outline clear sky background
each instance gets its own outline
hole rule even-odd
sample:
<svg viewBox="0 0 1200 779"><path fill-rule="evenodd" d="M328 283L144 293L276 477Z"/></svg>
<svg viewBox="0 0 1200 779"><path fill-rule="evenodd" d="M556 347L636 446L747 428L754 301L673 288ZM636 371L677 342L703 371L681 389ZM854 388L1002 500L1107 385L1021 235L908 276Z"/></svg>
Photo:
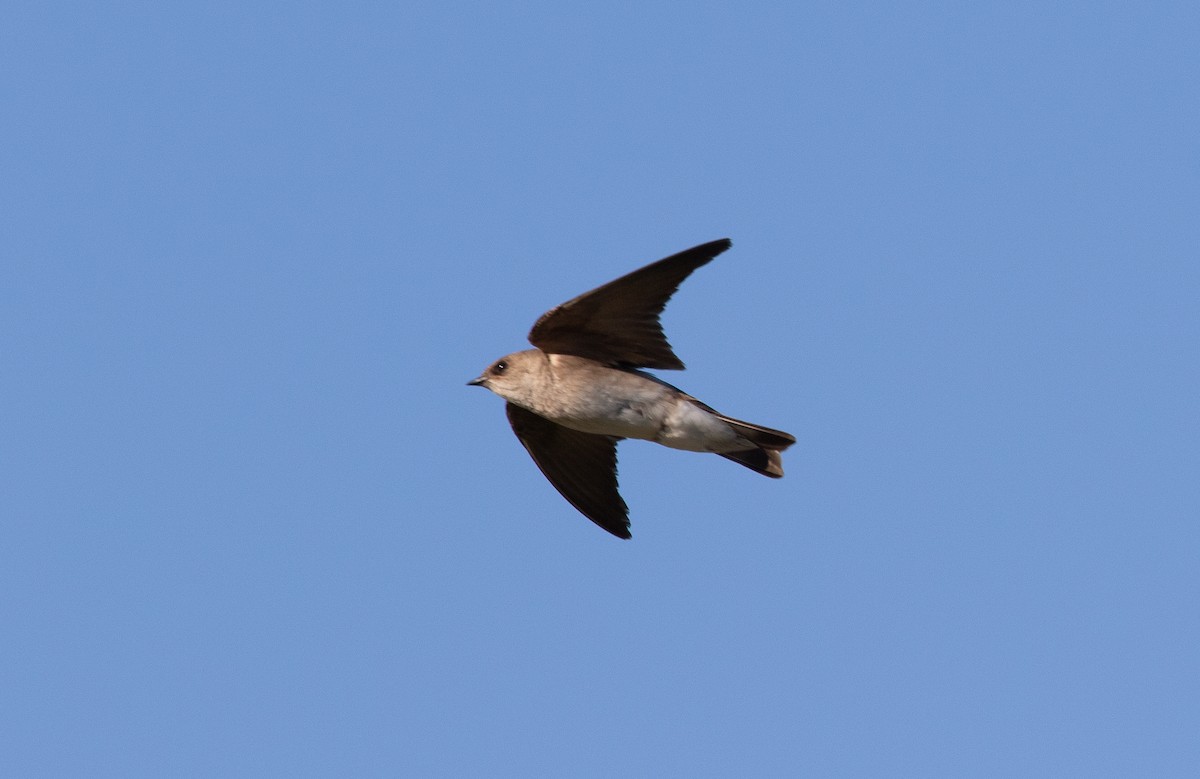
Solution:
<svg viewBox="0 0 1200 779"><path fill-rule="evenodd" d="M359 776L438 775L1196 776L1200 759L1200 8L1194 3L208 3L10 4L0 25L0 629L0 773L6 776ZM544 480L508 429L500 398L464 384L495 358L522 347L533 320L549 307L657 258L726 235L735 247L688 280L665 313L666 332L690 370L662 376L729 414L795 433L780 482L719 459L627 441L619 451L634 540L617 541L576 513Z"/></svg>

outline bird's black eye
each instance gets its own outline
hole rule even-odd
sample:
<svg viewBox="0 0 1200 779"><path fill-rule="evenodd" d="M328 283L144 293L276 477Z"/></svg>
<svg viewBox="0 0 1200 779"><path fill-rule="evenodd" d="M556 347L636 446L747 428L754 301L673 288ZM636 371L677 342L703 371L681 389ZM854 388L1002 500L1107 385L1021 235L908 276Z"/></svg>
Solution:
<svg viewBox="0 0 1200 779"><path fill-rule="evenodd" d="M508 365L506 361L501 360L494 364L492 372L497 375L502 375L507 369Z"/></svg>

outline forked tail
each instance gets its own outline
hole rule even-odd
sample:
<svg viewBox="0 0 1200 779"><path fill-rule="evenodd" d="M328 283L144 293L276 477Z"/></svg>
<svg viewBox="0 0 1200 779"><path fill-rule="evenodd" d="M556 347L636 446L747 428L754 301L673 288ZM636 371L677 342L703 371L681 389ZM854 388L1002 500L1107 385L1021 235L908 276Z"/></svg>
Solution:
<svg viewBox="0 0 1200 779"><path fill-rule="evenodd" d="M718 452L721 456L769 477L778 478L783 476L781 453L797 441L795 437L785 432L749 423L719 414L717 416L736 430L739 435L754 444L754 448L729 452Z"/></svg>

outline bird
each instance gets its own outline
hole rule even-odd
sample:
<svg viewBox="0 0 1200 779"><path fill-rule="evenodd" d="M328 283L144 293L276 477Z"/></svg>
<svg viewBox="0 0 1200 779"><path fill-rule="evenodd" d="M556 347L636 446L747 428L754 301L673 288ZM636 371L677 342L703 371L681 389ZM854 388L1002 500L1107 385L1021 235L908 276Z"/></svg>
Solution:
<svg viewBox="0 0 1200 779"><path fill-rule="evenodd" d="M509 354L490 364L481 375L466 384L484 387L506 400L506 413L512 430L547 479L575 509L604 530L621 539L631 538L629 510L618 489L617 443L625 439L642 439L680 450L714 453L771 478L783 477L781 453L797 441L792 434L726 416L646 370L684 370L684 363L677 357L663 332L660 317L669 299L687 277L733 245L727 237L698 245L640 268L548 310L534 324L527 338L535 348Z"/></svg>

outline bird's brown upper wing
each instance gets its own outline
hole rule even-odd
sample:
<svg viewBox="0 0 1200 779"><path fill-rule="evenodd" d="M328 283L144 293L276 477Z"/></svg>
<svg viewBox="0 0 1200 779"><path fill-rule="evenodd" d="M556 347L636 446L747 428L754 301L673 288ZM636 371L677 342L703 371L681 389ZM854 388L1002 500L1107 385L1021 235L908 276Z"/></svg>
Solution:
<svg viewBox="0 0 1200 779"><path fill-rule="evenodd" d="M606 531L625 539L630 538L628 510L618 491L616 464L616 437L579 432L559 425L512 403L506 403L506 411L513 430L542 472L558 491L578 510Z"/></svg>
<svg viewBox="0 0 1200 779"><path fill-rule="evenodd" d="M666 369L684 369L684 364L673 352L662 330L659 317L668 300L687 276L731 246L729 238L700 245L658 261L581 295L547 312L536 322L529 335L529 341L544 352L573 355L620 367Z"/></svg>

